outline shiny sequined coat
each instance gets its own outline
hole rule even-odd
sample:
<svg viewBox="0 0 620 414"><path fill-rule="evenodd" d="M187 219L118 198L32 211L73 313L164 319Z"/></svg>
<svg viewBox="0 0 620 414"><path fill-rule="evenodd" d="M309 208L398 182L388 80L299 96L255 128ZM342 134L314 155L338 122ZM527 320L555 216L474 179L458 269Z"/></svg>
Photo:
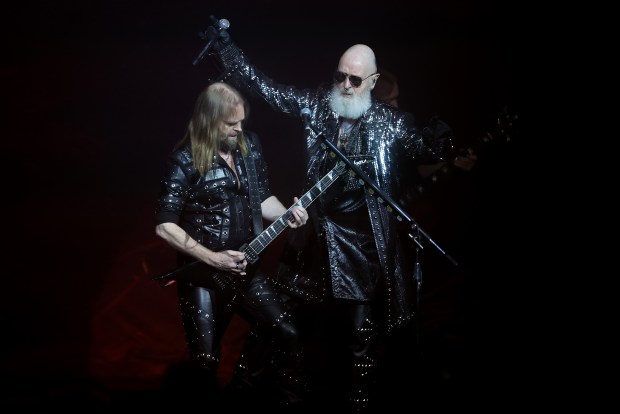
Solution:
<svg viewBox="0 0 620 414"><path fill-rule="evenodd" d="M406 199L414 190L415 165L433 163L441 160L445 149L451 145L448 139L440 139L429 142L425 141L411 114L373 99L372 105L356 125L355 138L347 150L347 156L392 200ZM326 152L321 146L323 137L335 142L341 122L337 114L330 109L329 96L332 85L323 85L313 89L299 89L295 87L276 83L250 63L244 53L232 42L214 52L213 57L222 67L224 79L254 96L262 98L274 109L300 119L302 109L309 108L311 125L319 134L306 130L307 166L307 177L306 190L315 184L321 177L319 165ZM407 235L408 229L389 206L366 188L366 199L383 279L381 292L385 307L385 327L388 331L410 319L414 312L415 290L412 260L415 256L415 249ZM322 241L320 248L313 250L325 260L318 260L315 254L305 257L311 264L305 268L313 270L287 278L290 291L308 299L332 294L329 288L330 271L342 260L346 260L339 251L331 251L325 240L326 224L314 203L309 210L317 238ZM307 231L312 226L303 226L300 231ZM307 287L315 287L313 292Z"/></svg>

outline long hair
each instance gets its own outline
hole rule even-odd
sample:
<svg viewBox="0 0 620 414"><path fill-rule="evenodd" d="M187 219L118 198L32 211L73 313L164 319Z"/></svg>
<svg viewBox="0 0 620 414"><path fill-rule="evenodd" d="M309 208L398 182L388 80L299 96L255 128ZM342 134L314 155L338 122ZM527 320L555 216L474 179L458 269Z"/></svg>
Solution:
<svg viewBox="0 0 620 414"><path fill-rule="evenodd" d="M183 138L175 147L175 149L183 145L189 140L194 166L201 175L205 175L208 170L212 168L220 147L218 136L218 125L233 112L240 103L244 106L246 121L249 114L249 106L247 102L238 90L231 86L222 82L218 82L210 85L204 89L198 97L190 120ZM238 145L242 155L246 155L248 151L248 146L242 131L238 137Z"/></svg>

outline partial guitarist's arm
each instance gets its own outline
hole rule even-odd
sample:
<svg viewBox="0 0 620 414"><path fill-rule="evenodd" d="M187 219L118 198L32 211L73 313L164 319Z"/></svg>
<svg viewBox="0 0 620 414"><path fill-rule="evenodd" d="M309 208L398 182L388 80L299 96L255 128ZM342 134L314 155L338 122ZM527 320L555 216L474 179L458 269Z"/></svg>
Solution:
<svg viewBox="0 0 620 414"><path fill-rule="evenodd" d="M156 225L156 234L177 250L185 254L204 262L210 266L218 269L235 272L240 272L238 264L244 261L245 255L243 252L228 250L220 252L215 252L200 244L175 223L167 222Z"/></svg>

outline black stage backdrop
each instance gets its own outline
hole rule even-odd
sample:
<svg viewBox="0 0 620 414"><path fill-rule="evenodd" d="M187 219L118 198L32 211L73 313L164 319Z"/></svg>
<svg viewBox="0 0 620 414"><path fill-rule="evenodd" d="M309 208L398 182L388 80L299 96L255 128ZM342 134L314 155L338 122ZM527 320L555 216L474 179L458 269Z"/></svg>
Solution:
<svg viewBox="0 0 620 414"><path fill-rule="evenodd" d="M80 400L107 404L115 391L160 388L171 369L186 359L174 288L162 289L148 278L174 266L174 253L154 237L153 205L165 157L183 133L197 95L215 74L208 58L196 67L191 64L205 43L198 35L210 24L209 15L230 20L230 35L261 69L280 82L310 88L329 80L341 54L350 44L365 43L375 49L379 66L397 75L400 86L400 106L414 113L422 124L436 114L454 128L457 144L466 146L484 136L506 104L513 111L522 111L522 57L528 50L522 39L524 23L515 5L484 1L403 1L372 2L184 1L23 2L6 12L2 73L4 84L4 251L1 313L3 377L10 384L3 402L23 406ZM420 332L429 356L429 376L439 381L458 374L467 377L467 361L506 344L487 340L503 326L501 305L508 294L504 282L515 269L507 242L514 230L511 149L480 160L471 178L473 188L447 184L409 210L436 242L466 265L465 270L455 269L428 243L424 249ZM270 168L272 189L286 205L297 195L305 172L301 169L301 127L297 121L273 112L261 101L251 100L252 110L247 127L260 133ZM226 362L233 359L241 334L231 331ZM278 242L267 253L267 267L278 250ZM483 348L468 355L470 345Z"/></svg>

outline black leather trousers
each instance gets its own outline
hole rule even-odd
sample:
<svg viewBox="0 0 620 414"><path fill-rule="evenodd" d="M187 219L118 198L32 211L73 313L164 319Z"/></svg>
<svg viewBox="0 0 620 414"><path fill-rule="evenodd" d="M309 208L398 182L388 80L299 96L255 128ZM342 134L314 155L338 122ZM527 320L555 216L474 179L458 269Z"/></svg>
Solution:
<svg viewBox="0 0 620 414"><path fill-rule="evenodd" d="M270 282L263 273L258 272L243 292L228 293L185 283L178 283L178 294L186 339L191 360L208 372L215 379L219 362L221 340L235 312L249 322L252 328L243 349L238 368L234 371L236 376L247 382L257 381L261 379L260 372L275 368L279 375L284 376L283 383L289 377L298 379L300 355L297 330L291 322L282 301Z"/></svg>
<svg viewBox="0 0 620 414"><path fill-rule="evenodd" d="M349 325L349 333L348 346L351 353L351 378L349 400L351 412L358 413L364 413L369 411L376 385L378 370L378 354L379 350L378 337L378 328L374 319L372 304L366 303L349 303L345 302L337 305L348 319Z"/></svg>

